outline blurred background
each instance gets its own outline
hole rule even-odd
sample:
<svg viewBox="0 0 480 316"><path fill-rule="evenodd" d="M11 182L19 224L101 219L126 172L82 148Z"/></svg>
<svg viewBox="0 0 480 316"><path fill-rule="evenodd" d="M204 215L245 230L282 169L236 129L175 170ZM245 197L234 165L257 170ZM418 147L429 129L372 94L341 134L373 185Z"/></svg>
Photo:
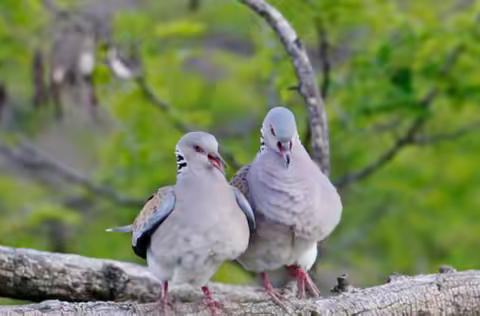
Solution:
<svg viewBox="0 0 480 316"><path fill-rule="evenodd" d="M229 178L242 165L252 160L259 146L259 126L270 106L286 105L295 112L303 142L309 145L305 106L295 87L297 83L290 61L272 30L262 19L237 1L191 0L148 1L142 0L63 1L59 0L1 0L0 5L0 244L138 262L143 262L133 255L128 235L106 233L104 228L131 223L147 197L159 187L175 181L174 145L185 130L193 128L215 133L230 161ZM480 267L480 165L480 114L480 2L472 0L367 0L270 0L294 26L309 52L326 105L330 128L332 179L342 194L344 209L342 223L320 247L320 255L313 270L314 277L328 293L337 275L346 272L355 286L366 286L382 282L393 272L411 274L435 272L440 264L449 264L460 270ZM214 280L232 283L254 283L256 278L233 263L223 265Z"/></svg>

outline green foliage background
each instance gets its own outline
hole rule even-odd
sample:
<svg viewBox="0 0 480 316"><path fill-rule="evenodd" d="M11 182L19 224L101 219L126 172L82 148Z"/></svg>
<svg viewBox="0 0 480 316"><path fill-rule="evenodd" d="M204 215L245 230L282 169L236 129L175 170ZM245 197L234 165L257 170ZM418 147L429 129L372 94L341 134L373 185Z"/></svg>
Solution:
<svg viewBox="0 0 480 316"><path fill-rule="evenodd" d="M331 47L332 68L327 100L332 156L332 179L338 179L347 172L361 169L388 149L416 117L427 116L424 135L445 134L479 121L480 81L479 1L329 0L291 1L271 1L291 22L309 49L310 57L318 70L318 80L322 81L318 51L320 26L326 31ZM133 9L116 12L113 21L114 41L123 46L137 41L148 84L159 97L168 102L185 122L216 134L223 145L244 165L252 159L258 147L259 125L269 106L285 103L296 113L301 132L305 132L306 112L301 98L289 88L296 84L293 68L280 43L264 21L236 1L202 0L199 10L189 11L186 1L144 1ZM390 162L367 179L353 183L341 191L344 204L343 221L322 247L322 254L315 269L319 277L348 272L356 285L376 284L392 272L415 274L431 272L444 262L460 269L478 268L480 260L480 169L478 165L480 142L478 132L474 130L454 138L421 146L407 146ZM0 4L0 81L7 88L10 119L0 125L0 140L15 146L21 135L57 153L54 157L126 196L145 198L158 187L175 181L174 145L182 133L173 126L165 113L154 107L143 95L134 81L121 81L113 77L102 61L105 52L98 48L99 62L93 75L100 102L101 120L92 119L81 105L71 103L63 121L55 120L51 106L38 109L32 107L31 61L35 47L48 52L52 32L50 15L38 0L2 0ZM64 251L90 256L137 261L129 246L129 236L103 233L106 227L129 223L136 215L138 208L120 205L90 194L77 186L55 181L45 181L0 159L0 245ZM235 283L251 282L252 276L230 263L217 272L216 280ZM418 103L431 88L438 89L438 95L429 110L422 110ZM449 54L457 47L462 47L462 52L448 74L441 73ZM82 2L62 1L63 8L77 8ZM51 230L52 224L63 227L61 236Z"/></svg>

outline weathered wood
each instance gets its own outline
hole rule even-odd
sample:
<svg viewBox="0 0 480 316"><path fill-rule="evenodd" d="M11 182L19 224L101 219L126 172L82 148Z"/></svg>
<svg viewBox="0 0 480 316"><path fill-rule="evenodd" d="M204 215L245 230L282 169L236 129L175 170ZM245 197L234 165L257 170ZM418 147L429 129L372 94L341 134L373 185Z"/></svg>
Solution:
<svg viewBox="0 0 480 316"><path fill-rule="evenodd" d="M31 315L110 314L130 315L147 314L160 314L160 306L155 302L159 292L159 285L150 273L142 266L110 260L94 259L75 255L51 253L27 249L0 247L0 296L33 300L57 299L71 301L91 301L89 302L64 302L51 300L36 304L0 307L0 314L17 315ZM345 290L349 291L336 296L319 298L315 300L297 300L289 288L283 291L292 314L317 315L350 315L354 314L371 315L409 315L413 314L436 315L480 315L480 271L474 270L459 272L442 267L442 273L409 277L405 276L392 276L387 284L364 289L356 289L346 285L344 278L337 290ZM267 315L286 314L283 310L269 300L259 287L211 284L215 297L222 302L225 314L232 315L258 314ZM202 303L200 290L188 287L172 288L173 310L180 315L208 315L208 311ZM106 302L115 300L131 302Z"/></svg>
<svg viewBox="0 0 480 316"><path fill-rule="evenodd" d="M134 264L108 260L93 259L76 255L51 253L27 249L0 247L0 296L37 301L48 299L56 299L74 301L106 300L119 301L132 300L144 302L154 300L160 291L160 287L154 278L144 267Z"/></svg>

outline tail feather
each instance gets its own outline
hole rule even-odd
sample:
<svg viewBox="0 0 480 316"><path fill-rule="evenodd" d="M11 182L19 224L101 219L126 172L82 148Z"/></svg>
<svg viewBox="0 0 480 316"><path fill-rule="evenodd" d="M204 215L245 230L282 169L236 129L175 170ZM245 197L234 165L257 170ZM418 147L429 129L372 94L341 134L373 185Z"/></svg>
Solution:
<svg viewBox="0 0 480 316"><path fill-rule="evenodd" d="M107 232L123 232L127 233L132 232L132 225L128 225L124 226L111 228L106 229Z"/></svg>

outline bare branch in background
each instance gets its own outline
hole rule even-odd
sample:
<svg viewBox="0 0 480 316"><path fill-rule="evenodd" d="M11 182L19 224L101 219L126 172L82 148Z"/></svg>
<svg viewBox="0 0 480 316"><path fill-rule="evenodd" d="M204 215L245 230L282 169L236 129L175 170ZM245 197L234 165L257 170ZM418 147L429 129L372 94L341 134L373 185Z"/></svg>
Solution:
<svg viewBox="0 0 480 316"><path fill-rule="evenodd" d="M320 61L322 76L320 87L320 92L322 97L324 101L327 99L330 86L331 65L329 52L330 46L328 39L328 35L326 30L323 25L319 17L314 19L315 28L318 40L318 58ZM307 145L311 140L311 132L309 124L307 124L307 129L303 138L302 143Z"/></svg>
<svg viewBox="0 0 480 316"><path fill-rule="evenodd" d="M179 131L183 133L191 132L200 129L189 124L176 112L174 107L166 101L161 98L155 93L153 88L149 85L146 79L146 75L142 67L143 63L137 46L134 46L131 56L127 57L122 54L119 49L110 43L107 55L108 64L114 75L118 78L124 80L133 80L137 85L142 94L147 101L166 115L170 123ZM229 166L238 169L242 166L237 162L232 152L231 152L222 147L222 153Z"/></svg>
<svg viewBox="0 0 480 316"><path fill-rule="evenodd" d="M321 21L317 18L315 22L316 26L316 31L318 39L319 49L319 57L322 73L322 79L320 87L321 95L323 99L326 99L328 96L330 86L330 82L331 64L329 51L330 49L330 44L328 40L328 34Z"/></svg>
<svg viewBox="0 0 480 316"><path fill-rule="evenodd" d="M2 117L2 115L7 102L7 92L4 84L0 81L0 120ZM0 122L1 124L1 120Z"/></svg>
<svg viewBox="0 0 480 316"><path fill-rule="evenodd" d="M188 3L188 9L193 12L198 11L200 8L201 3L200 0L189 0Z"/></svg>
<svg viewBox="0 0 480 316"><path fill-rule="evenodd" d="M175 113L174 108L170 104L165 101L161 99L154 93L152 88L148 85L144 77L140 76L135 80L145 98L153 105L165 113L173 126L179 131L185 133L193 131L198 130L197 128L188 124ZM226 161L228 165L235 169L239 169L241 165L234 157L233 153L223 147L222 150L222 154Z"/></svg>
<svg viewBox="0 0 480 316"><path fill-rule="evenodd" d="M438 142L454 140L464 135L472 132L476 132L480 131L480 121L468 125L449 132L429 135L416 135L414 138L414 143L418 145L428 145L438 143Z"/></svg>
<svg viewBox="0 0 480 316"><path fill-rule="evenodd" d="M170 123L179 131L183 133L187 133L192 131L199 130L198 128L189 124L176 112L174 107L166 101L161 98L155 93L153 88L149 85L146 79L146 75L142 67L143 63L137 47L129 58L124 57L117 47L112 45L109 49L108 56L108 62L112 71L119 79L128 80L134 80L145 99L152 105L164 113L167 117ZM224 157L230 166L236 169L240 168L241 165L236 161L233 154L227 150L223 150Z"/></svg>
<svg viewBox="0 0 480 316"><path fill-rule="evenodd" d="M423 117L414 121L404 134L395 141L393 145L382 154L374 161L362 169L358 171L349 173L343 176L338 180L334 182L337 187L341 189L348 185L352 183L363 179L369 176L376 171L382 167L388 162L392 160L398 153L402 149L406 146L413 143L415 134L420 127L423 126L424 119Z"/></svg>
<svg viewBox="0 0 480 316"><path fill-rule="evenodd" d="M89 258L76 255L51 253L27 249L0 247L0 296L38 301L46 299L58 299L70 301L95 301L83 303L72 303L56 301L48 301L38 304L0 307L0 314L17 315L40 312L44 315L57 315L61 313L88 314L158 314L161 307L157 302L145 304L129 302L119 303L98 301L124 301L153 302L159 299L160 285L145 267L125 262ZM363 289L354 288L347 284L346 276L341 276L338 280L339 284L335 287L342 294L313 300L298 300L288 286L284 290L285 301L292 315L384 314L393 315L431 314L474 315L480 308L480 301L477 296L480 291L480 271L472 270L457 273L452 267L441 267L440 273L414 276L392 276L386 284ZM258 287L211 284L215 296L222 304L222 312L227 315L276 315L285 314L284 310L277 305ZM172 292L172 310L179 315L211 315L202 302L200 291L189 287L173 287Z"/></svg>
<svg viewBox="0 0 480 316"><path fill-rule="evenodd" d="M178 131L185 133L199 129L190 125L176 112L174 107L159 97L148 83L142 68L142 61L137 45L132 45L131 56L124 56L120 50L111 41L110 31L101 32L98 28L103 29L110 29L106 26L110 18L106 15L100 15L100 19L96 16L90 16L88 12L71 14L72 18L70 22L61 26L66 29L58 33L53 46L51 91L58 118L61 117L61 92L64 82L72 76L75 82L85 82L86 100L90 106L90 110L94 109L98 102L93 81L92 72L95 65L95 46L101 43L93 38L93 34L103 34L100 39L108 46L107 57L108 65L115 76L123 80L133 80L136 84L147 101L166 115L169 121ZM60 12L54 0L43 0L44 5L57 19ZM232 153L224 150L224 156L230 166L237 169L241 166L235 159ZM97 21L102 23L93 23Z"/></svg>
<svg viewBox="0 0 480 316"><path fill-rule="evenodd" d="M424 112L417 117L400 137L396 139L392 146L379 156L377 159L358 171L351 172L339 178L335 183L338 188L343 188L352 183L363 179L369 176L378 170L391 160L405 147L416 143L416 137L423 127L429 116L426 115L426 112L439 94L438 87L433 87L418 103L419 108ZM454 65L465 48L461 45L454 48L447 58L440 72L440 76L446 75Z"/></svg>
<svg viewBox="0 0 480 316"><path fill-rule="evenodd" d="M275 32L281 41L293 64L299 84L298 91L303 98L307 108L311 133L312 158L316 161L324 173L328 175L330 170L330 154L327 118L323 101L316 82L315 73L312 67L304 46L294 30L290 24L277 9L263 0L239 0L244 4L254 11L263 18Z"/></svg>
<svg viewBox="0 0 480 316"><path fill-rule="evenodd" d="M12 162L25 168L31 171L38 171L50 173L66 181L80 186L93 194L107 199L118 204L129 206L134 206L138 207L143 205L143 200L131 198L131 197L124 196L109 187L97 184L87 177L81 174L77 171L48 156L30 144L24 143L18 149L14 149L4 144L0 143L0 154Z"/></svg>
<svg viewBox="0 0 480 316"><path fill-rule="evenodd" d="M153 90L148 84L144 76L142 75L135 80L137 84L144 97L154 106L164 112L167 116L171 124L178 130L185 133L190 132L196 130L195 128L189 125L185 122L175 113L173 108L170 104L165 101L161 99L155 94Z"/></svg>
<svg viewBox="0 0 480 316"><path fill-rule="evenodd" d="M47 86L45 82L45 68L44 64L43 55L41 51L38 48L34 53L32 64L32 73L34 93L33 102L34 106L38 107L44 104L47 100L48 95L47 92Z"/></svg>

